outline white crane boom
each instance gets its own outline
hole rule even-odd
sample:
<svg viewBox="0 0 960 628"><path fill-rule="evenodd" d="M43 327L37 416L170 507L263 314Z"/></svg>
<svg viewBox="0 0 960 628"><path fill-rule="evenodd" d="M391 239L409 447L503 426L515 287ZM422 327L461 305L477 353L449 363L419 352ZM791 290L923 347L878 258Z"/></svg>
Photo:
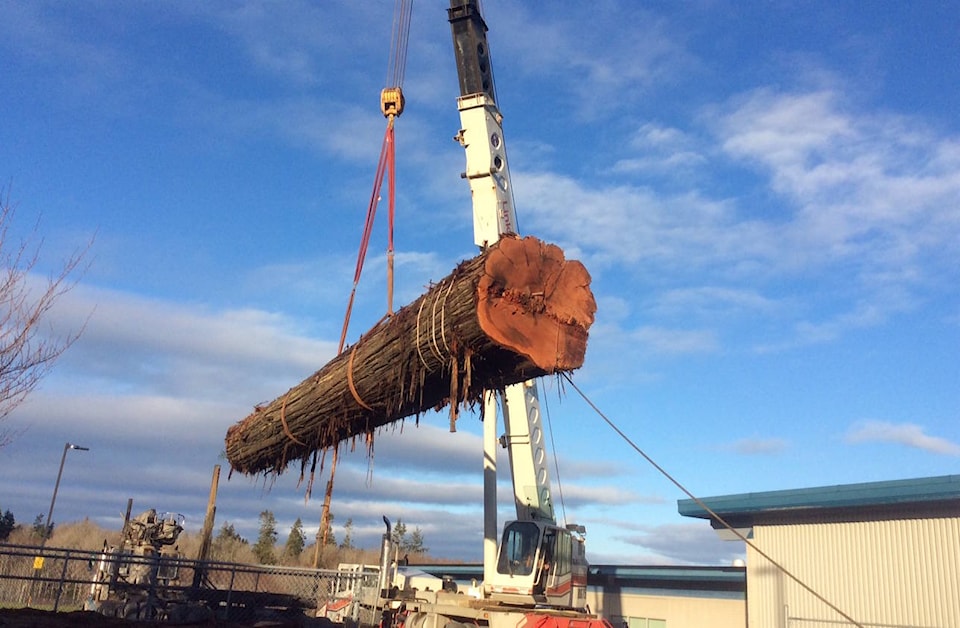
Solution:
<svg viewBox="0 0 960 628"><path fill-rule="evenodd" d="M501 398L505 432L499 439L496 434L496 393L486 394L484 408L484 583L486 594L510 599L517 590L516 598L541 595L548 575L558 579L557 566L567 570L565 574L568 584L574 571L576 584L568 589L566 605L575 606L585 591L580 575L585 576L586 563L583 557L582 527L574 526L580 542L572 540L571 530L557 528L551 492L549 466L536 383L529 381L506 388ZM497 106L485 24L476 0L452 0L448 15L452 30L461 95L458 100L461 128L456 137L466 152L465 175L471 189L475 243L483 250L507 234L518 234L518 230L502 123L503 117ZM497 547L496 487L496 456L498 443L508 449L517 520L506 525L499 551ZM536 555L541 566L531 567L523 573L523 557ZM556 553L565 557L551 569L550 562L557 559ZM530 580L529 588L519 581Z"/></svg>

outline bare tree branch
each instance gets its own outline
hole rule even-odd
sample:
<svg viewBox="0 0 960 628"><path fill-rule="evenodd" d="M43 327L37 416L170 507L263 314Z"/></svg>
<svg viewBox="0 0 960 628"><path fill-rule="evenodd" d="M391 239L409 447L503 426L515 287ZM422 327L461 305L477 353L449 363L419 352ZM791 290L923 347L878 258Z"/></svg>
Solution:
<svg viewBox="0 0 960 628"><path fill-rule="evenodd" d="M34 270L37 266L43 241L38 235L39 222L27 237L17 240L10 232L16 210L9 200L9 192L0 188L0 423L22 403L50 370L55 362L81 335L83 328L63 335L56 332L48 322L48 315L59 299L75 285L76 281L70 276L82 271L80 267L92 243L72 254L55 273L48 276L38 288ZM10 443L15 436L11 430L0 427L0 448Z"/></svg>

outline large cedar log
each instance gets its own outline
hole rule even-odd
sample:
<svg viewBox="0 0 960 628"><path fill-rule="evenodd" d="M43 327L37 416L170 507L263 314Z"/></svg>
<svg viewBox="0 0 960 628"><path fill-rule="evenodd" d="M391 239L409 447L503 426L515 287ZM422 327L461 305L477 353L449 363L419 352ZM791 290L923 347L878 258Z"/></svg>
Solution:
<svg viewBox="0 0 960 628"><path fill-rule="evenodd" d="M560 248L530 237L521 239L508 237L478 256L459 265L446 279L430 287L425 294L383 321L306 380L229 428L226 437L226 454L233 470L248 474L282 472L294 459L305 463L310 454L360 435L371 436L377 427L450 404L452 431L459 407L479 402L483 390L498 388L542 375L576 369L583 364L588 334L596 309L588 271L577 261L566 261Z"/></svg>

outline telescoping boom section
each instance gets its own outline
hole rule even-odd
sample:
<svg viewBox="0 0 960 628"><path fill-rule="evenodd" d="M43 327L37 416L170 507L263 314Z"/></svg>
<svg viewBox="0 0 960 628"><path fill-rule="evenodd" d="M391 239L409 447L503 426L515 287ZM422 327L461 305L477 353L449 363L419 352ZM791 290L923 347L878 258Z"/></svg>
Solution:
<svg viewBox="0 0 960 628"><path fill-rule="evenodd" d="M485 534L484 563L484 596L513 604L546 605L577 610L585 607L587 567L583 526L560 527L556 525L540 406L535 382L529 381L506 387L502 394L489 393L485 398L484 443ZM451 0L448 17L451 27L460 91L458 102L461 126L456 138L465 150L466 162L464 176L471 188L475 244L484 249L508 234L519 234L502 123L504 119L497 105L495 83L486 32L487 28L476 0ZM506 523L498 549L496 545L496 454L498 444L508 451L518 521ZM496 435L497 398L506 432Z"/></svg>

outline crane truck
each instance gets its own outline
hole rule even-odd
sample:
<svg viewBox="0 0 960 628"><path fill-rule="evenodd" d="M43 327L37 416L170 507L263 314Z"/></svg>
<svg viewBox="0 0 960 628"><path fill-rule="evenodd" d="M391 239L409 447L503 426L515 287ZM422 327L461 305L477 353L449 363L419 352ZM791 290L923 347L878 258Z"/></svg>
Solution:
<svg viewBox="0 0 960 628"><path fill-rule="evenodd" d="M400 566L387 519L376 585L357 587L349 610L341 605L337 618L362 624L411 628L462 628L469 624L497 628L531 625L564 628L575 624L579 628L610 628L606 620L589 613L586 604L587 564L584 545L585 529L579 525L558 525L551 495L549 469L537 389L534 380L485 393L483 429L484 457L484 575L482 584L460 592L457 585ZM458 105L461 127L455 138L466 151L466 168L463 174L471 189L475 243L483 250L508 234L519 235L500 113L497 103L486 33L487 27L476 0L451 0L447 15L451 26L460 90ZM507 448L517 517L505 524L498 547L497 534L496 464L498 445ZM502 410L504 433L497 435L497 407Z"/></svg>

